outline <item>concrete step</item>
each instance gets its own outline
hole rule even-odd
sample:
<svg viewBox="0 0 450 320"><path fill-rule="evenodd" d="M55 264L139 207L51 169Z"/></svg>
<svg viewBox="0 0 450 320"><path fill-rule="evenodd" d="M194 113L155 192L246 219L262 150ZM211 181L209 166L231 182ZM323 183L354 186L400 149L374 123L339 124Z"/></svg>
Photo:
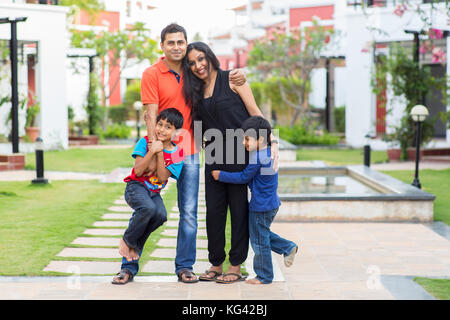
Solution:
<svg viewBox="0 0 450 320"><path fill-rule="evenodd" d="M450 155L434 155L432 156L423 156L421 160L422 161L440 162L450 163Z"/></svg>
<svg viewBox="0 0 450 320"><path fill-rule="evenodd" d="M23 154L18 153L16 154L0 154L0 171L19 170L23 170L25 165L25 155Z"/></svg>

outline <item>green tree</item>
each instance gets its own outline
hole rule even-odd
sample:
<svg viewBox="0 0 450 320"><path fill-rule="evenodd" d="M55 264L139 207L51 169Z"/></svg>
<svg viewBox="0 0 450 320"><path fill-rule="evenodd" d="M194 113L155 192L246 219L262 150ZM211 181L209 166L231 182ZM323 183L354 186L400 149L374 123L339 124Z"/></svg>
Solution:
<svg viewBox="0 0 450 320"><path fill-rule="evenodd" d="M404 47L398 44L394 44L390 48L389 56L379 56L379 61L376 70L372 79L372 84L373 92L379 96L386 88L390 89L395 97L402 97L406 99L406 105L405 110L399 125L393 127L393 132L385 136L384 140L390 142L397 142L400 146L402 150L402 158L406 160L407 154L406 148L415 146L415 125L410 116L411 109L418 104L422 104L422 98L427 96L430 92L432 88L437 88L446 93L447 86L445 78L437 79L432 76L429 68L425 65L420 65L414 61L411 53L406 51ZM437 118L428 118L423 124L423 129L421 139L421 145L430 141L434 133L434 123ZM386 107L386 101L383 101L384 107Z"/></svg>
<svg viewBox="0 0 450 320"><path fill-rule="evenodd" d="M97 13L105 9L104 4L101 0L60 0L58 5L70 7L70 10L68 15L70 20L81 11L84 11L89 16L91 23L95 20Z"/></svg>
<svg viewBox="0 0 450 320"><path fill-rule="evenodd" d="M311 77L313 69L318 67L322 56L325 52L334 33L332 29L320 25L318 20L314 20L311 27L300 29L291 29L289 33L275 31L262 40L256 41L252 49L249 54L249 65L256 74L256 78L262 81L275 77L279 78L278 85L280 94L283 102L294 110L291 122L291 128L295 123L301 114L304 119L308 119L312 116L308 101L308 95L311 90Z"/></svg>
<svg viewBox="0 0 450 320"><path fill-rule="evenodd" d="M119 75L107 94L105 84L102 84L102 93L103 105L106 105L106 101L117 88L120 80L120 74L126 69L147 60L151 63L156 59L161 52L158 46L158 42L150 37L150 29L144 27L144 23L137 22L126 30L119 30L115 32L104 31L97 33L91 30L87 31L72 30L72 46L79 48L90 48L95 49L99 57L103 62L103 68L105 68L104 61L107 56L110 67L119 67Z"/></svg>

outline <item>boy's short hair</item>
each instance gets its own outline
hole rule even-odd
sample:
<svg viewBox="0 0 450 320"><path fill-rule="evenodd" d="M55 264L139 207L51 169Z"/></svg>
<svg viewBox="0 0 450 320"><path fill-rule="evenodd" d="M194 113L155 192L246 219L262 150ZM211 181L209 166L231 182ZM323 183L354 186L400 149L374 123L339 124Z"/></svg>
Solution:
<svg viewBox="0 0 450 320"><path fill-rule="evenodd" d="M164 43L165 39L167 33L173 33L182 32L184 35L186 42L187 40L187 33L184 27L181 26L175 23L172 23L168 25L161 31L161 42Z"/></svg>
<svg viewBox="0 0 450 320"><path fill-rule="evenodd" d="M159 114L156 119L156 123L157 122L162 119L167 121L177 129L178 129L182 128L184 120L182 115L177 109L173 108L168 108L163 110L159 113Z"/></svg>
<svg viewBox="0 0 450 320"><path fill-rule="evenodd" d="M252 116L243 122L241 127L244 131L244 135L252 137L258 140L262 135L265 144L270 145L271 127L270 123L264 118L260 116Z"/></svg>

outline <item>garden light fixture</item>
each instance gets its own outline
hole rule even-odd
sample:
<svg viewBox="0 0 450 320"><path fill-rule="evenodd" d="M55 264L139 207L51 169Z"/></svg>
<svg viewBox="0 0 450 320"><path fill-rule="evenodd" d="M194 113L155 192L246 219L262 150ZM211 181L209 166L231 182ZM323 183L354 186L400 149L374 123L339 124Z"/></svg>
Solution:
<svg viewBox="0 0 450 320"><path fill-rule="evenodd" d="M137 137L136 142L138 142L140 138L140 111L142 110L143 106L142 102L140 101L135 101L133 105L133 107L136 111L136 121Z"/></svg>
<svg viewBox="0 0 450 320"><path fill-rule="evenodd" d="M415 169L415 177L413 181L412 185L420 189L421 189L421 184L418 177L419 173L419 164L420 150L421 130L421 126L422 122L426 119L429 113L427 108L422 105L415 105L411 110L410 114L414 122L416 122L417 131L416 132L416 146Z"/></svg>
<svg viewBox="0 0 450 320"><path fill-rule="evenodd" d="M36 169L36 179L32 179L32 184L47 184L48 180L44 178L44 158L43 154L44 150L44 145L43 140L39 137L36 139L35 146Z"/></svg>

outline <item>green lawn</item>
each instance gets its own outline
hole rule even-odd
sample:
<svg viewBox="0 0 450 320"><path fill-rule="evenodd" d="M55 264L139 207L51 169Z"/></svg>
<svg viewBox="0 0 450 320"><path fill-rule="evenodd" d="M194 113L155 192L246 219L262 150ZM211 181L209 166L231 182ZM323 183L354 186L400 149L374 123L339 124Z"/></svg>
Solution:
<svg viewBox="0 0 450 320"><path fill-rule="evenodd" d="M437 299L442 300L450 300L450 279L433 279L417 277L417 278L413 279L418 283L433 296Z"/></svg>
<svg viewBox="0 0 450 320"><path fill-rule="evenodd" d="M0 226L0 275L43 275L43 269L59 252L100 218L119 196L123 193L124 184L103 184L93 181L55 181L48 185L32 185L28 182L0 182L0 215L2 219Z"/></svg>
<svg viewBox="0 0 450 320"><path fill-rule="evenodd" d="M134 161L131 155L133 149L131 148L117 149L92 149L72 148L67 150L57 151L44 151L44 170L57 171L92 172L93 173L108 173L119 167L125 168L129 168L133 166ZM26 169L35 169L35 153L28 153L26 156Z"/></svg>
<svg viewBox="0 0 450 320"><path fill-rule="evenodd" d="M325 162L330 165L357 164L364 164L364 156L363 149L320 149L302 148L297 150L297 155L296 159L299 161L304 161L321 160ZM378 163L387 162L388 159L386 151L371 151L371 163Z"/></svg>

